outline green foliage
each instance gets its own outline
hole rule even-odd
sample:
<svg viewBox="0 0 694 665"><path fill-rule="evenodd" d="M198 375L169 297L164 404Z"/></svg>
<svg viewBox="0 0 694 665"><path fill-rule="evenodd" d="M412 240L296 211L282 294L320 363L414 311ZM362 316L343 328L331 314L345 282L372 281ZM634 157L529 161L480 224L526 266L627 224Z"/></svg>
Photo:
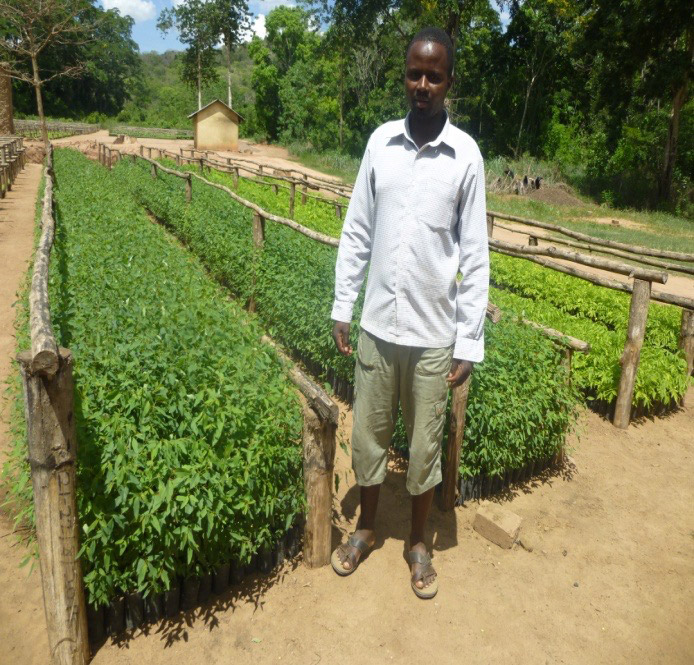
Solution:
<svg viewBox="0 0 694 665"><path fill-rule="evenodd" d="M138 201L173 230L194 253L201 257L212 274L245 301L253 294L259 317L273 336L317 371L329 372L351 383L354 375L354 358L338 355L332 339L330 313L334 289L335 249L315 242L286 227L268 222L262 255L253 252L251 236L252 213L222 192L194 180L192 203L186 205L182 185L178 179L164 175L153 181L146 163L123 160L112 171L124 188L129 187ZM475 369L476 383L471 395L466 442L467 453L462 466L465 473L498 473L506 465L543 457L559 448L575 422L577 397L559 363L559 356L553 344L536 332L509 320L498 327L487 326L489 358ZM363 303L361 295L355 306L354 319L359 321ZM357 343L357 325L351 331L353 345ZM404 432L400 431L397 443L402 448ZM324 206L324 217L333 214L330 207ZM495 405L500 408L490 418L490 411ZM508 451L506 441L514 441Z"/></svg>
<svg viewBox="0 0 694 665"><path fill-rule="evenodd" d="M489 299L501 308L590 343L592 348L588 354L574 353L572 371L573 380L589 400L612 403L616 398L621 368L619 362L624 345L629 309L629 296L589 284L566 275L508 257L492 254L492 282L500 289L492 289ZM632 405L648 409L657 406L670 406L678 402L685 393L689 383L685 373L686 361L677 347L679 324L679 309L651 303L644 345L642 349Z"/></svg>
<svg viewBox="0 0 694 665"><path fill-rule="evenodd" d="M151 223L118 178L76 152L60 150L55 152L57 235L51 266L50 289L54 327L62 344L74 352L77 436L79 441L78 502L85 581L90 601L103 604L118 591L139 590L148 593L165 590L177 576L200 574L227 560L246 563L259 548L273 545L304 506L300 448L301 414L298 400L273 349L260 343L261 329L211 281L200 264Z"/></svg>

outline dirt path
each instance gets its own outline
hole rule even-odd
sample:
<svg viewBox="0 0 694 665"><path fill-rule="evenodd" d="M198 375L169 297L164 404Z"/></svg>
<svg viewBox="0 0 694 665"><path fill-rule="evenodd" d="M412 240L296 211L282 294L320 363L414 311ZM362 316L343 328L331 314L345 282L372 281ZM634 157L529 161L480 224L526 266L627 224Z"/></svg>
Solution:
<svg viewBox="0 0 694 665"><path fill-rule="evenodd" d="M38 568L29 574L29 567L18 568L27 551L16 543L11 522L4 513L0 512L0 636L0 663L9 665L29 663L46 663L48 649ZM11 192L0 203L0 265L3 269L0 284L0 383L3 387L11 369L11 360L15 353L14 325L16 293L24 276L31 253L33 241L35 203L42 170L41 165L29 163L18 177ZM3 399L1 404L2 414L0 421L0 467L3 463L9 446L8 433L9 404Z"/></svg>
<svg viewBox="0 0 694 665"><path fill-rule="evenodd" d="M423 657L439 663L649 663L674 665L694 662L694 599L689 589L693 575L694 501L694 388L687 397L685 408L666 418L640 423L623 432L589 411L583 416L583 434L563 475L546 476L532 486L517 487L501 501L524 518L522 538L531 549L502 550L482 539L470 528L476 507L473 503L447 514L433 508L430 535L442 590L433 602L418 601L410 589L403 551L409 523L409 502L400 465L394 461L382 493L377 547L353 576L339 579L329 567L309 571L297 560L270 576L258 575L205 608L102 646L93 659L94 665L161 664L211 665L233 663L420 663ZM7 520L0 524L0 664L43 665L48 662L41 594L36 571L30 578L16 567L24 554L12 546ZM35 189L4 222L7 204L0 200L0 257L7 286L0 293L4 342L0 371L5 378L13 350L10 306L30 253ZM356 523L358 497L347 455L338 447L337 470L341 480L335 500L335 545ZM350 437L351 411L343 407L342 437ZM0 449L6 446L5 431L0 429Z"/></svg>
<svg viewBox="0 0 694 665"><path fill-rule="evenodd" d="M220 599L216 605L159 626L119 644L108 643L95 655L94 665L189 663L193 665L232 663L419 663L426 643L426 659L438 663L650 663L685 664L694 661L694 643L691 626L694 601L688 587L693 575L692 544L694 529L692 477L693 471L694 391L690 391L686 409L668 418L619 430L590 412L585 415L585 433L564 476L547 476L532 487L518 487L502 502L523 517L522 539L534 549L502 550L482 539L471 528L475 504L444 514L434 507L430 532L441 588L434 602L419 602L410 589L403 549L409 526L409 503L402 469L393 464L383 490L378 522L379 536L377 547L353 576L339 579L329 567L314 570L286 565L276 576L259 576ZM342 480L335 502L336 538L355 527L358 497L347 455L338 448L337 468ZM349 434L351 414L348 410L342 433Z"/></svg>

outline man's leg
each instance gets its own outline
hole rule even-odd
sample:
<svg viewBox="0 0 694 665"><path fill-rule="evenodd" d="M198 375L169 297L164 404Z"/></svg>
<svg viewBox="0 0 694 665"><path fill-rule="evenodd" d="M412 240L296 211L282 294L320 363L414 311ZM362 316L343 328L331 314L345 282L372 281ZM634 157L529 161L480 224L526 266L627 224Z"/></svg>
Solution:
<svg viewBox="0 0 694 665"><path fill-rule="evenodd" d="M433 487L423 493L412 497L412 521L411 526L409 550L418 552L422 554L427 554L427 549L424 541L425 535L425 529L435 491L435 487ZM412 574L416 573L421 564L412 564ZM416 584L418 588L424 588L425 584L423 580L419 580Z"/></svg>
<svg viewBox="0 0 694 665"><path fill-rule="evenodd" d="M402 362L401 383L401 402L410 445L410 455L407 480L407 488L412 496L412 522L410 536L409 550L426 556L425 530L436 486L441 480L441 442L444 428L448 389L446 378L452 364L452 347L439 349L411 349L406 362ZM420 589L432 585L436 575L431 566L416 562L410 565L413 578L423 577L414 584Z"/></svg>
<svg viewBox="0 0 694 665"><path fill-rule="evenodd" d="M399 385L397 356L395 346L362 331L359 338L355 376L355 394L352 442L352 464L360 491L361 512L355 536L371 546L375 543L375 524L380 488L386 472L387 454L394 428L397 415ZM357 548L346 544L337 552L345 571L353 567L347 555L350 554L357 563L362 554Z"/></svg>

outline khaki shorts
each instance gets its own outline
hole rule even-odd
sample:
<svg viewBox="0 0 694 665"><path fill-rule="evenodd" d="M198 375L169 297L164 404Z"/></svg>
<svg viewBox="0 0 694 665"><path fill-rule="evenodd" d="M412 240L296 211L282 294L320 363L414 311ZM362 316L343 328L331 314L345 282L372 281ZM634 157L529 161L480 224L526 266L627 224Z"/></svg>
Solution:
<svg viewBox="0 0 694 665"><path fill-rule="evenodd" d="M355 380L352 445L352 464L359 486L368 486L382 483L386 475L387 455L394 429L400 404L406 429L410 452L406 487L410 494L417 495L429 490L441 481L441 443L444 429L448 390L446 379L452 364L453 346L431 349L398 345L384 341L363 330L359 335Z"/></svg>

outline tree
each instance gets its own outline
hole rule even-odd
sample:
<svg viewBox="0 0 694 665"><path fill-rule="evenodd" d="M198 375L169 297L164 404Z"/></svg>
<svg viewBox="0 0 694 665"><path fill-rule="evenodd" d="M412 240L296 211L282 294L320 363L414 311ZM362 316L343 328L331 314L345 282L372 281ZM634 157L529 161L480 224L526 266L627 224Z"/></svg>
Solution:
<svg viewBox="0 0 694 665"><path fill-rule="evenodd" d="M81 62L58 66L56 70L46 71L40 67L39 59L50 45L74 45L85 44L93 38L95 23L86 16L91 5L83 0L1 0L0 5L0 51L5 62L3 67L11 77L31 84L34 88L43 141L49 142L44 111L42 88L46 83L60 77L77 77L85 71L85 64Z"/></svg>
<svg viewBox="0 0 694 665"><path fill-rule="evenodd" d="M676 163L681 113L687 98L694 59L694 15L688 0L624 0L616 5L595 0L582 0L583 10L586 20L583 47L586 53L596 54L596 61L600 63L600 75L596 99L597 108L609 109L612 120L610 132L613 142L620 135L623 121L634 106L636 97L642 108L646 110L653 101L659 106L663 103L671 107L662 152L662 163L658 180L658 197L661 202L670 201L673 175Z"/></svg>
<svg viewBox="0 0 694 665"><path fill-rule="evenodd" d="M174 28L178 31L180 41L187 45L182 67L182 79L190 85L196 87L198 99L198 109L202 108L202 86L216 79L217 75L215 69L215 46L219 35L215 4L201 0L187 0L173 8L166 9L161 12L158 19L157 26L161 32L165 33Z"/></svg>
<svg viewBox="0 0 694 665"><path fill-rule="evenodd" d="M222 38L227 74L227 103L230 108L232 103L231 77L232 73L231 58L231 50L240 43L241 35L250 28L248 4L246 0L214 0L214 8L216 28Z"/></svg>

